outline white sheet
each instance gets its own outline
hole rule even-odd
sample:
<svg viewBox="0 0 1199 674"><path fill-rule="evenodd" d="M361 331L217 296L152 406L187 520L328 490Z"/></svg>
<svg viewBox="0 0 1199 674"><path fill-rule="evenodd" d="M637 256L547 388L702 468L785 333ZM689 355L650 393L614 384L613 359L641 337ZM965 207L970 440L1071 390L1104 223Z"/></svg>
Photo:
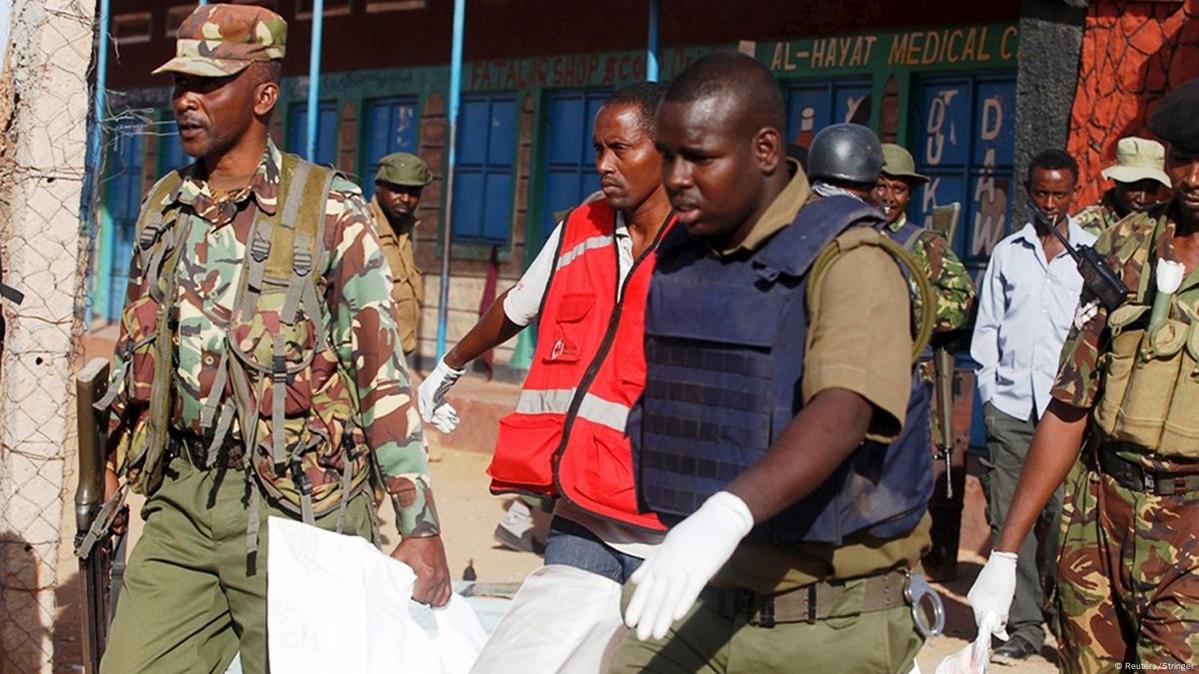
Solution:
<svg viewBox="0 0 1199 674"><path fill-rule="evenodd" d="M445 609L433 611L438 634L431 637L413 618L411 596L415 576L409 566L388 557L362 538L328 532L290 520L269 518L268 588L268 644L272 671L293 673L351 672L369 674L416 672L435 674L467 674L482 649L487 636L472 608L456 593Z"/></svg>

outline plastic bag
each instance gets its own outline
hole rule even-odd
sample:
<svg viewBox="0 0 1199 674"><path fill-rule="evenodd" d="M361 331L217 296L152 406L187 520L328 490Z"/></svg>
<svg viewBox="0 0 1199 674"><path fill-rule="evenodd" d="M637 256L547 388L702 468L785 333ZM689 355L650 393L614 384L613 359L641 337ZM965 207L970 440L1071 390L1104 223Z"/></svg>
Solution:
<svg viewBox="0 0 1199 674"><path fill-rule="evenodd" d="M975 640L970 645L943 659L937 668L935 674L988 674L990 661L992 625L988 615L981 626Z"/></svg>
<svg viewBox="0 0 1199 674"><path fill-rule="evenodd" d="M360 672L366 674L397 674L404 671L437 674L467 674L481 650L487 635L474 612L462 597L455 594L446 608L433 611L438 634L431 638L410 613L415 575L408 566L385 555L361 538L328 532L290 520L271 517L268 522L268 645L271 671L294 673Z"/></svg>

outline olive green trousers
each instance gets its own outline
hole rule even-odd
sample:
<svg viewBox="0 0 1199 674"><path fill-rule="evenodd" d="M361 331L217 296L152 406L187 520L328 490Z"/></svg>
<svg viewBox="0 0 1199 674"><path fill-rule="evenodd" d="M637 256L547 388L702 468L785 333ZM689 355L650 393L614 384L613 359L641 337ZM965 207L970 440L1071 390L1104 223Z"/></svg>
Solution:
<svg viewBox="0 0 1199 674"><path fill-rule="evenodd" d="M258 551L247 555L248 486L243 472L195 469L180 457L170 461L163 483L143 507L144 532L132 551L101 669L102 674L167 673L224 673L239 651L244 674L264 674L270 670L267 661L267 584L268 516L296 517L262 500ZM370 538L372 527L370 493L363 492L348 503L342 532ZM337 509L315 521L320 528L333 531L337 525Z"/></svg>
<svg viewBox="0 0 1199 674"><path fill-rule="evenodd" d="M849 581L832 617L814 621L777 624L771 628L750 625L748 610L731 617L720 615L702 597L683 618L673 624L665 638L641 642L631 631L617 653L610 671L614 674L716 674L784 672L828 672L874 674L905 674L910 671L916 655L924 642L917 630L909 606L862 613L857 612L865 598L865 581ZM622 613L631 597L631 584L626 584L622 607Z"/></svg>

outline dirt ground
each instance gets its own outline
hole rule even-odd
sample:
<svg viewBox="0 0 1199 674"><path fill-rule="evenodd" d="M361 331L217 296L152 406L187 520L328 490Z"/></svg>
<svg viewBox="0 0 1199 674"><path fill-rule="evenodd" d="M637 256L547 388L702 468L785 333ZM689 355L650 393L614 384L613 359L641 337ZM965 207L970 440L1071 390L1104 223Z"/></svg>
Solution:
<svg viewBox="0 0 1199 674"><path fill-rule="evenodd" d="M505 508L507 499L493 496L487 491L488 479L484 471L490 457L484 453L441 446L436 432L430 432L431 452L435 459L431 467L438 509L442 520L449 567L455 580L460 580L468 564L473 565L480 583L516 584L542 563L540 557L530 553L513 552L497 544L492 533ZM932 674L941 659L965 647L974 636L972 613L965 600L965 595L981 567L983 558L975 553L963 552L958 581L938 587L945 603L947 622L945 634L929 641L919 655L918 663L921 673ZM994 664L992 671L998 674L1047 674L1058 671L1051 640L1040 655L1018 665ZM382 511L387 545L394 543L393 515L386 505ZM141 522L135 517L131 527L133 539L140 534ZM131 502L135 513L141 502Z"/></svg>
<svg viewBox="0 0 1199 674"><path fill-rule="evenodd" d="M540 558L534 554L512 552L495 543L492 533L504 510L504 499L491 496L487 490L488 481L484 472L489 456L480 453L454 449L444 449L432 469L439 510L445 529L445 540L450 569L458 579L468 561L472 560L480 582L517 582L540 565ZM932 674L941 659L967 646L975 633L972 613L964 598L984 560L972 553L959 567L959 579L948 586L937 585L945 604L947 619L945 634L929 641L917 659L921 672ZM1012 666L996 663L991 670L996 674L1048 674L1058 671L1053 646L1046 646L1041 656L1035 656L1027 662Z"/></svg>

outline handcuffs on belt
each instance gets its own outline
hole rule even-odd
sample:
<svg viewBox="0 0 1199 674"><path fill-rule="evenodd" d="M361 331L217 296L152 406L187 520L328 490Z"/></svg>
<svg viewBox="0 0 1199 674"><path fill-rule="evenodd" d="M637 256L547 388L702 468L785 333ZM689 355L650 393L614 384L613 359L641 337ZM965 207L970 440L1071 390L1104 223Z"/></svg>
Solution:
<svg viewBox="0 0 1199 674"><path fill-rule="evenodd" d="M945 614L943 602L938 592L932 588L923 575L918 573L909 573L907 583L904 589L904 596L910 604L912 616L918 630L925 639L942 634L945 623ZM926 599L928 611L924 610ZM930 622L929 611L931 611L931 625Z"/></svg>

